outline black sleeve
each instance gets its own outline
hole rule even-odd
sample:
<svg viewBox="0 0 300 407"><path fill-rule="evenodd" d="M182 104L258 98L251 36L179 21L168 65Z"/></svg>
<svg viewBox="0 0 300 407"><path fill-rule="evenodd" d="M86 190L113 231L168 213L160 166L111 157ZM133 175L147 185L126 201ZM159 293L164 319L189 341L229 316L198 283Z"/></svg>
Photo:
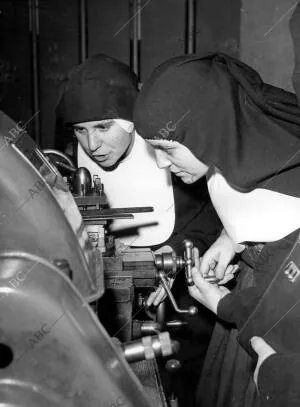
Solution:
<svg viewBox="0 0 300 407"><path fill-rule="evenodd" d="M199 250L201 256L218 237L222 229L222 225L212 204L208 193L206 179L202 179L192 184L185 184L179 179L173 176L172 178L175 206L175 225L173 233L168 240L161 245L155 248L165 245L170 245L178 255L182 255L183 251L183 245L182 243L184 239L190 239Z"/></svg>
<svg viewBox="0 0 300 407"><path fill-rule="evenodd" d="M265 245L258 258L252 263L253 279L251 283L251 287L242 289L235 289L229 294L220 300L217 310L217 315L225 321L233 324L239 329L244 325L256 305L269 286L272 279L279 269L283 261L293 245L294 239L298 232L296 230L285 238L275 242L271 242ZM249 275L249 267L245 261L247 257L247 253L242 253L243 258L240 263L242 271L238 277L242 282L244 287ZM245 249L250 251L251 249Z"/></svg>
<svg viewBox="0 0 300 407"><path fill-rule="evenodd" d="M217 310L217 315L223 320L234 325L237 329L241 328L247 319L250 314L254 304L258 301L260 296L259 291L255 288L249 288L236 293L231 293L222 298L219 302Z"/></svg>
<svg viewBox="0 0 300 407"><path fill-rule="evenodd" d="M271 407L300 407L300 354L285 355L279 354L275 354L271 356L261 365L258 376L258 390L261 398L262 406Z"/></svg>

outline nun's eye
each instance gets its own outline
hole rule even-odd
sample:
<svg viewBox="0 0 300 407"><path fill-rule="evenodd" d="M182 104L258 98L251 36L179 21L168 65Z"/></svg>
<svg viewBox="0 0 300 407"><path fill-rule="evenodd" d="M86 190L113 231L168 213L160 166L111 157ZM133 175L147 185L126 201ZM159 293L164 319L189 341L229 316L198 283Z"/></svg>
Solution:
<svg viewBox="0 0 300 407"><path fill-rule="evenodd" d="M87 135L87 130L83 128L75 127L77 128L73 128L73 133L75 136L79 136L78 137Z"/></svg>
<svg viewBox="0 0 300 407"><path fill-rule="evenodd" d="M112 127L113 123L114 122L105 122L107 123L102 123L97 125L96 127L95 125L95 129L101 131L101 132L106 131L107 131Z"/></svg>

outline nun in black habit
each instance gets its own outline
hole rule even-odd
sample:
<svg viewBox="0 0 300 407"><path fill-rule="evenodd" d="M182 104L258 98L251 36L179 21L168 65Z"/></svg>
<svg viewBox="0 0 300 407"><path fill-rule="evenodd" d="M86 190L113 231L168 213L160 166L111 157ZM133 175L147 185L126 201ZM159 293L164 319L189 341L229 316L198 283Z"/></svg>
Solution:
<svg viewBox="0 0 300 407"><path fill-rule="evenodd" d="M205 174L211 198L225 229L193 270L194 286L190 288L190 294L218 315L219 319L209 347L198 390L198 404L204 407L252 407L270 399L269 395L259 398L253 379L253 374L256 362L237 341L237 334L251 313L275 272L274 259L280 262L280 253L284 254L299 233L300 218L300 113L295 95L264 83L255 71L241 62L223 54L214 54L205 56L186 56L173 58L157 68L143 87L136 104L134 115L135 126L139 132L156 150L157 161L163 166L162 162L189 184ZM220 279L227 275L226 267L238 252L240 257L240 271L232 290L221 286L211 285L202 277L212 268ZM166 122L171 130L165 134Z"/></svg>

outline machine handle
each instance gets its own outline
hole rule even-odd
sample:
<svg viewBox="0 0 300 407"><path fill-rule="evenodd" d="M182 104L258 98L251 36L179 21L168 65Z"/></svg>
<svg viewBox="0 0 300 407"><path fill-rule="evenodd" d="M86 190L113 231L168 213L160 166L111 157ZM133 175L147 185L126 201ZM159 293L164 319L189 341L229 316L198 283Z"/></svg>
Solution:
<svg viewBox="0 0 300 407"><path fill-rule="evenodd" d="M159 279L160 279L169 298L175 311L178 313L183 314L187 314L191 316L195 316L198 312L198 311L197 307L193 306L191 306L187 309L180 309L177 304L171 291L169 287L168 282L165 276L164 272L160 271L158 274Z"/></svg>
<svg viewBox="0 0 300 407"><path fill-rule="evenodd" d="M194 284L193 280L192 279L192 268L194 265L193 245L192 241L188 240L184 240L184 245L185 249L184 256L185 269L186 273L186 281L188 286L193 286ZM205 280L212 284L217 284L220 280L214 275L208 275L203 277Z"/></svg>

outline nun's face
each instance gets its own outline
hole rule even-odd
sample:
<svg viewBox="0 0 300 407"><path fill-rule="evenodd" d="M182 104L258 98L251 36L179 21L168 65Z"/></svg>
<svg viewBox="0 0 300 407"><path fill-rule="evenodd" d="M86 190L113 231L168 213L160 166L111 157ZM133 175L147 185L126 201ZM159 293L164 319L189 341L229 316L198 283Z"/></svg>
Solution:
<svg viewBox="0 0 300 407"><path fill-rule="evenodd" d="M146 140L151 144L155 151L156 161L159 168L168 168L177 176L181 178L184 183L190 184L195 182L206 174L208 170L207 166L196 158L192 152L186 147L180 143L167 140Z"/></svg>
<svg viewBox="0 0 300 407"><path fill-rule="evenodd" d="M114 166L119 160L125 156L133 139L133 134L128 133L113 120L103 120L101 121L96 121L80 123L76 123L73 127L74 134L86 153L98 164L102 167L107 168Z"/></svg>

